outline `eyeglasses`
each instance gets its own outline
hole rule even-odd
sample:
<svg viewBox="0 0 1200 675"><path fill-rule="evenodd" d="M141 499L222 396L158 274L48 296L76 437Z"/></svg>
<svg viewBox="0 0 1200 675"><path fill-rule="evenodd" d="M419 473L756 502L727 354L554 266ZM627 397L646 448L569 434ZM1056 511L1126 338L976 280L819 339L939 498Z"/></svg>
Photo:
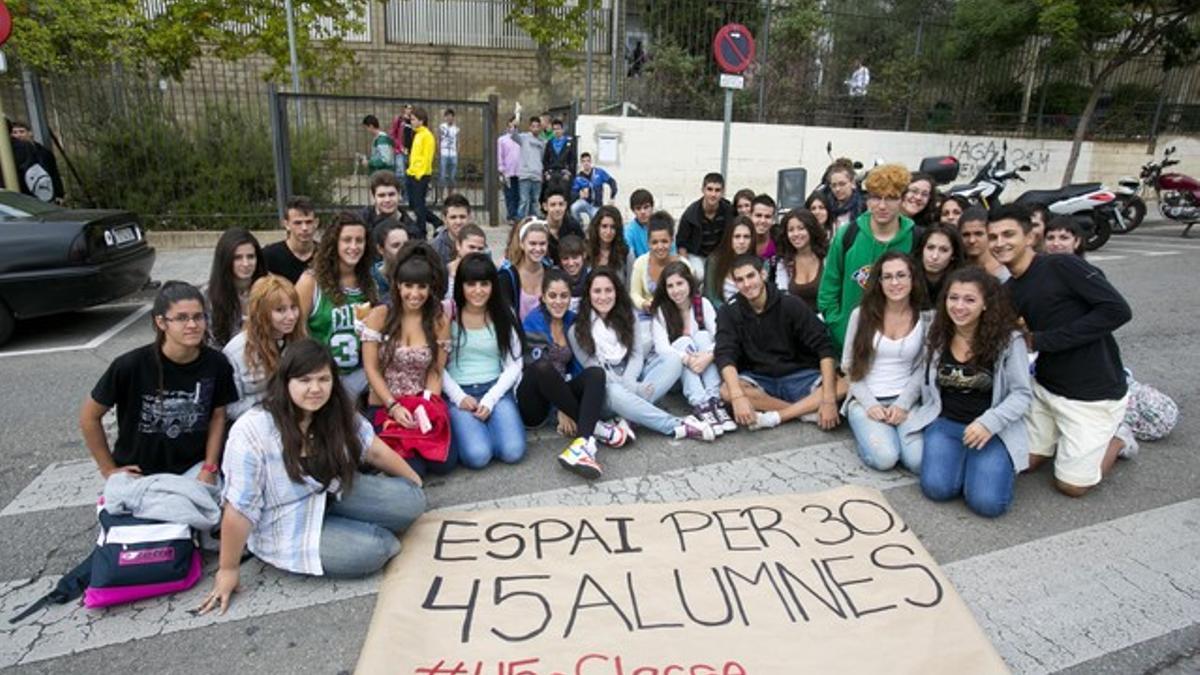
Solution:
<svg viewBox="0 0 1200 675"><path fill-rule="evenodd" d="M876 194L868 194L868 200L877 202L882 201L889 203L897 203L901 200L899 196L884 196Z"/></svg>
<svg viewBox="0 0 1200 675"><path fill-rule="evenodd" d="M902 282L907 281L912 277L908 272L900 272L898 273L886 273L881 275L881 280L886 283L896 281Z"/></svg>
<svg viewBox="0 0 1200 675"><path fill-rule="evenodd" d="M176 323L185 325L189 323L193 323L197 325L201 325L206 323L207 319L206 315L202 313L187 315L179 315L172 317L163 316L163 320L169 323Z"/></svg>
<svg viewBox="0 0 1200 675"><path fill-rule="evenodd" d="M906 194L916 197L928 198L931 196L931 192L926 190L916 190L910 189L906 191Z"/></svg>

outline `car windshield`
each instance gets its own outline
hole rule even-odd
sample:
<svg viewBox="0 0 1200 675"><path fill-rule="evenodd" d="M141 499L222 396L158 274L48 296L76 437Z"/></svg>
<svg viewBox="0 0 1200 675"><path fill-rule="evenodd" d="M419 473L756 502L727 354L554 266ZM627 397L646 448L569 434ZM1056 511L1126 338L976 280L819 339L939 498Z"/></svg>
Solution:
<svg viewBox="0 0 1200 675"><path fill-rule="evenodd" d="M0 218L28 218L48 214L62 209L53 204L46 203L27 195L0 189Z"/></svg>

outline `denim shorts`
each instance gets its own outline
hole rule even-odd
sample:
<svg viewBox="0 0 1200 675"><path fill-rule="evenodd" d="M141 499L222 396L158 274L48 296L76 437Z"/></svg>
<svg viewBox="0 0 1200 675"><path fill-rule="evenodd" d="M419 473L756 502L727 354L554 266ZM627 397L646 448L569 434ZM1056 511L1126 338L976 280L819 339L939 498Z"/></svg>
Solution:
<svg viewBox="0 0 1200 675"><path fill-rule="evenodd" d="M796 402L807 396L821 384L821 372L816 369L802 369L783 376L771 376L750 372L740 373L738 377L755 385L768 395L774 398L790 403Z"/></svg>

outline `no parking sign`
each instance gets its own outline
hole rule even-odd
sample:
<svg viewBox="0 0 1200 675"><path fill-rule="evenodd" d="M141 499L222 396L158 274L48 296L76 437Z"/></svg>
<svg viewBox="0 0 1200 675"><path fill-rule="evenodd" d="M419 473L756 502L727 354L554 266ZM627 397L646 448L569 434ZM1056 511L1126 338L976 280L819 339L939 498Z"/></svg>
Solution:
<svg viewBox="0 0 1200 675"><path fill-rule="evenodd" d="M748 28L741 24L731 23L720 28L714 37L713 48L714 57L723 70L728 73L738 74L744 72L751 64L755 55L755 43L752 35Z"/></svg>

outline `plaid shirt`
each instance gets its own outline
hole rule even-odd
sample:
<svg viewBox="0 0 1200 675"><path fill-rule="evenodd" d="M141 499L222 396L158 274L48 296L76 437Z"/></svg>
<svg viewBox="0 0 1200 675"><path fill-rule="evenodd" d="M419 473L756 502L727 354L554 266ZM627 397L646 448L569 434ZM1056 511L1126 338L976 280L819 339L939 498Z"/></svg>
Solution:
<svg viewBox="0 0 1200 675"><path fill-rule="evenodd" d="M283 570L310 575L323 575L319 547L327 496L317 481L305 476L302 482L295 482L288 476L283 459L282 439L271 415L259 407L242 414L232 428L226 445L222 467L225 478L224 502L252 522L247 547L260 559ZM369 423L360 417L358 431L364 454L375 434ZM335 482L329 491L337 497L341 490Z"/></svg>

